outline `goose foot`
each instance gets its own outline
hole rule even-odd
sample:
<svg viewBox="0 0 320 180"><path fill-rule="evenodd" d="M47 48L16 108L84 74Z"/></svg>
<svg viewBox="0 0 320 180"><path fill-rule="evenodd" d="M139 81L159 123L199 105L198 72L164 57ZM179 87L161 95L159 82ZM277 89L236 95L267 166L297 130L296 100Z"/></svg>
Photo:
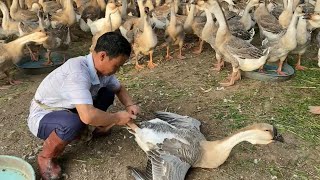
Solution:
<svg viewBox="0 0 320 180"><path fill-rule="evenodd" d="M177 54L177 58L181 60L185 59L186 57L181 55L180 53L178 56Z"/></svg>
<svg viewBox="0 0 320 180"><path fill-rule="evenodd" d="M266 72L263 68L259 68L258 72L261 73L266 73Z"/></svg>
<svg viewBox="0 0 320 180"><path fill-rule="evenodd" d="M223 68L221 67L224 67L224 61L220 62L222 63L217 62L219 63L214 64L214 66L213 70L218 71L219 71Z"/></svg>
<svg viewBox="0 0 320 180"><path fill-rule="evenodd" d="M158 65L156 64L151 61L149 61L147 67L150 69L152 69L156 67Z"/></svg>
<svg viewBox="0 0 320 180"><path fill-rule="evenodd" d="M22 83L22 81L14 80L9 80L9 83L12 85L17 85Z"/></svg>
<svg viewBox="0 0 320 180"><path fill-rule="evenodd" d="M228 77L231 77L229 82L225 83L220 82L222 83L219 83L219 84L224 87L231 86L235 84L235 81L239 80L240 78L241 80L241 75L240 71L236 72L232 72L232 74Z"/></svg>
<svg viewBox="0 0 320 180"><path fill-rule="evenodd" d="M230 80L229 82L225 83L220 82L219 84L224 87L226 87L234 85L234 84L235 83Z"/></svg>
<svg viewBox="0 0 320 180"><path fill-rule="evenodd" d="M241 79L241 73L239 71L235 74L234 81L236 81ZM232 74L228 76L227 79L227 80L231 81L232 77L233 77Z"/></svg>
<svg viewBox="0 0 320 180"><path fill-rule="evenodd" d="M189 49L193 47L194 45L194 43L187 43L189 44L184 44L183 47L184 51L186 49Z"/></svg>
<svg viewBox="0 0 320 180"><path fill-rule="evenodd" d="M0 89L1 90L7 90L13 85L3 85L5 86L1 86Z"/></svg>
<svg viewBox="0 0 320 180"><path fill-rule="evenodd" d="M167 59L165 60L169 60L168 61L172 59L173 59L173 57L169 55L168 54L165 58Z"/></svg>
<svg viewBox="0 0 320 180"><path fill-rule="evenodd" d="M199 55L197 54L201 54L202 50L203 49L197 48L193 50L193 53Z"/></svg>
<svg viewBox="0 0 320 180"><path fill-rule="evenodd" d="M30 53L31 61L38 61L39 59L40 58L33 53Z"/></svg>
<svg viewBox="0 0 320 180"><path fill-rule="evenodd" d="M298 70L302 70L302 71L308 68L305 67L297 64L296 63L295 69Z"/></svg>
<svg viewBox="0 0 320 180"><path fill-rule="evenodd" d="M50 66L55 64L51 61L48 61L42 64L42 65L46 66Z"/></svg>
<svg viewBox="0 0 320 180"><path fill-rule="evenodd" d="M142 65L136 64L135 67L135 69L139 71L143 69L145 67Z"/></svg>
<svg viewBox="0 0 320 180"><path fill-rule="evenodd" d="M309 112L313 113L314 114L320 114L320 106L309 106L308 109L309 107Z"/></svg>
<svg viewBox="0 0 320 180"><path fill-rule="evenodd" d="M282 76L286 76L287 74L285 72L276 70L277 74Z"/></svg>

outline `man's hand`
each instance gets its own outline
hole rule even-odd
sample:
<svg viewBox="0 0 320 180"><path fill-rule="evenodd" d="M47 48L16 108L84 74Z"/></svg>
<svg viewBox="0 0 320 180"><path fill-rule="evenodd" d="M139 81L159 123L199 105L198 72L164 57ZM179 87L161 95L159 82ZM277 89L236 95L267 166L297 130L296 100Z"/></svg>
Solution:
<svg viewBox="0 0 320 180"><path fill-rule="evenodd" d="M136 116L135 115L125 111L120 111L114 114L117 116L118 122L117 121L116 125L125 125L130 121L136 119Z"/></svg>
<svg viewBox="0 0 320 180"><path fill-rule="evenodd" d="M132 106L129 106L126 108L127 112L133 115L138 115L136 114L140 113L140 109L139 106L135 105L130 105Z"/></svg>

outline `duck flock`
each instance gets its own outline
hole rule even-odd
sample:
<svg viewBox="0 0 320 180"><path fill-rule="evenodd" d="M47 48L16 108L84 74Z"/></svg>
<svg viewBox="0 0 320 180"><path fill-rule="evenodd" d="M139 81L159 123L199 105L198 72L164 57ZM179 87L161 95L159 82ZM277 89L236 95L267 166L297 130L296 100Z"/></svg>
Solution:
<svg viewBox="0 0 320 180"><path fill-rule="evenodd" d="M227 83L221 83L222 86L231 86L241 78L241 71L264 71L263 67L264 63L277 63L279 68L275 71L280 75L286 75L282 68L288 54L297 54L298 56L295 68L299 70L305 69L301 64L301 56L306 52L311 40L312 31L320 27L320 0L284 0L280 2L273 0L249 0L245 2L238 2L230 0L169 0L111 0L107 2L103 0L6 0L0 2L0 8L2 13L0 33L2 40L0 44L0 71L6 74L11 85L17 83L9 72L13 65L19 62L26 47L29 52L32 61L37 61L39 57L39 49L44 48L47 52L47 60L42 66L52 65L51 52L58 51L66 51L74 35L70 31L71 27L76 27L92 36L92 44L89 50L93 51L97 40L102 34L112 31L118 31L132 44L133 50L132 56L135 61L135 68L139 70L145 67L139 63L139 55L149 55L147 67L154 68L158 65L153 62L153 54L155 50L166 47L166 60L173 59L169 49L177 45L178 51L176 59L184 59L183 52L186 48L192 46L184 42L186 36L198 36L200 45L192 51L198 55L202 52L204 42L209 43L215 53L216 62L214 70L219 71L224 67L224 61L232 64L232 70ZM250 43L257 33L260 38L262 44L257 46ZM157 43L160 38L166 41L161 44ZM316 37L320 43L320 33ZM320 66L320 52L318 65ZM165 33L160 33L162 29Z"/></svg>

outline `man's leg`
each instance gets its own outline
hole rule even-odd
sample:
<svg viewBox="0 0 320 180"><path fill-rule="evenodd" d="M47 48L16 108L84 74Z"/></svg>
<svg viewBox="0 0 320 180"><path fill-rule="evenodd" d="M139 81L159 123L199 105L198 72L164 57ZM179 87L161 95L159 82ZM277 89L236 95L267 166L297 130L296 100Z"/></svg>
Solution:
<svg viewBox="0 0 320 180"><path fill-rule="evenodd" d="M38 137L45 140L44 142L42 151L38 154L38 163L41 175L44 180L51 179L59 179L61 175L61 169L59 165L55 161L58 156L62 153L66 145L70 143L73 140L77 138L77 137L86 125L82 122L77 114L71 112L65 111L56 111L49 113L42 118L39 125Z"/></svg>
<svg viewBox="0 0 320 180"><path fill-rule="evenodd" d="M99 89L97 96L93 103L94 107L95 107L101 110L105 111L113 104L115 97L115 96L114 92L111 91L104 87ZM102 136L108 135L110 134L110 130L113 125L111 125L106 127L104 126L97 127L93 132L93 136L97 137Z"/></svg>
<svg viewBox="0 0 320 180"><path fill-rule="evenodd" d="M115 93L111 91L104 87L99 89L96 99L93 102L94 107L95 107L101 110L105 111L113 104L115 97Z"/></svg>

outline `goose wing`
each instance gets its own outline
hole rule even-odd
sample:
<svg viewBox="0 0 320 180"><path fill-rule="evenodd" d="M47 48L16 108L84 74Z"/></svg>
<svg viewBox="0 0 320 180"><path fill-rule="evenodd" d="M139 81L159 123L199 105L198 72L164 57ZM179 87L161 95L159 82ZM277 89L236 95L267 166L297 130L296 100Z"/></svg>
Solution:
<svg viewBox="0 0 320 180"><path fill-rule="evenodd" d="M155 114L157 118L158 118L176 127L180 127L189 129L192 128L196 128L197 130L201 130L200 129L201 122L195 119L188 116L182 116L174 113L166 112L157 111Z"/></svg>
<svg viewBox="0 0 320 180"><path fill-rule="evenodd" d="M268 15L269 16L265 15L266 16L261 16L260 19L260 25L264 30L275 34L279 34L284 33L284 31L278 22L275 17Z"/></svg>
<svg viewBox="0 0 320 180"><path fill-rule="evenodd" d="M234 37L232 37L226 44L226 50L231 54L234 56L237 56L238 58L245 59L258 59L263 56L263 54L262 50L261 50L249 43L241 39Z"/></svg>
<svg viewBox="0 0 320 180"><path fill-rule="evenodd" d="M181 180L185 179L185 176L190 167L195 163L200 156L201 152L199 148L199 142L195 143L186 144L177 139L174 138L170 139L165 139L163 143L157 144L157 148L147 151L148 159L150 159L151 165L151 169L150 166L146 170L146 177L152 175L153 179L170 180Z"/></svg>

